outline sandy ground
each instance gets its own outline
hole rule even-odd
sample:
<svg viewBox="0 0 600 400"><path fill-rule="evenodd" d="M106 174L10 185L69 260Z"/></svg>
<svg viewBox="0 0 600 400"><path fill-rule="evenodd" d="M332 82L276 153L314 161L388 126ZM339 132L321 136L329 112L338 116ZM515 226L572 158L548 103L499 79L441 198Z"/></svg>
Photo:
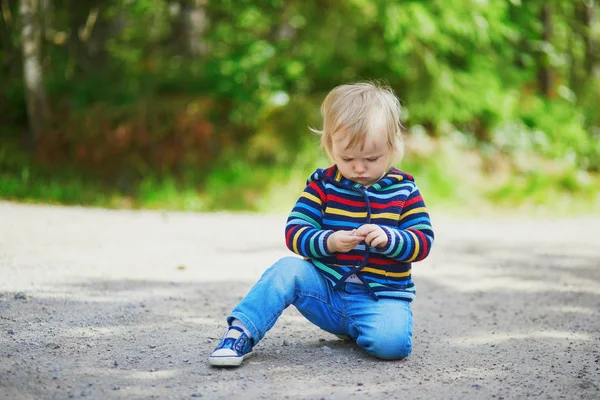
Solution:
<svg viewBox="0 0 600 400"><path fill-rule="evenodd" d="M284 215L187 214L18 205L0 201L0 399L56 399L85 397L95 399L185 399L195 397L211 399L247 398L296 399L396 398L401 399L600 399L600 216L538 220L517 218L462 220L431 213L437 238L431 257L413 268L419 294L414 304L414 352L407 360L388 362L375 360L354 346L312 326L291 306L256 349L255 356L238 369L214 369L206 361L224 329L224 317L270 264L289 253L283 242Z"/></svg>

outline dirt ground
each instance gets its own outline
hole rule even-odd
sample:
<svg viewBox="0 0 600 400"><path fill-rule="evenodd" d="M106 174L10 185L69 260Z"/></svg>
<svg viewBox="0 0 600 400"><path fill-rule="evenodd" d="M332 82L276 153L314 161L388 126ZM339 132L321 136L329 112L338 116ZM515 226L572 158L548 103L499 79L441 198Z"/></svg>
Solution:
<svg viewBox="0 0 600 400"><path fill-rule="evenodd" d="M283 242L284 215L164 213L23 205L0 202L0 399L57 399L87 397L93 399L185 399L189 398L342 399L350 398L397 399L600 399L600 216L554 219L501 218L468 220L431 213L437 239L429 259L414 266L418 297L414 304L414 353L406 360L386 362L372 359L352 343L342 341L309 323L291 306L263 340L255 348L255 355L239 369L218 369L208 366L207 358L224 329L224 317L270 264L289 253Z"/></svg>

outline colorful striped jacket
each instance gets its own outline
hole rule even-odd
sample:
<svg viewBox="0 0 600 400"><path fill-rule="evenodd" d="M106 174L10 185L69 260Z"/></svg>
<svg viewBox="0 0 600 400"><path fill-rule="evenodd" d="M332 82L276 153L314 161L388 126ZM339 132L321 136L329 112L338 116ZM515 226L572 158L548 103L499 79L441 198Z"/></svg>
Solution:
<svg viewBox="0 0 600 400"><path fill-rule="evenodd" d="M289 215L285 229L287 247L295 253L311 261L319 270L337 289L353 272L365 284L374 298L392 297L412 301L415 296L415 287L411 274L411 263L422 260L429 254L434 238L429 216L422 198L412 176L392 167L377 183L366 188L343 177L334 165L326 170L318 169L308 178L306 187ZM336 230L351 230L369 223L380 225L388 236L388 244L382 248L372 248L363 242L347 253L331 253L326 246L328 237Z"/></svg>

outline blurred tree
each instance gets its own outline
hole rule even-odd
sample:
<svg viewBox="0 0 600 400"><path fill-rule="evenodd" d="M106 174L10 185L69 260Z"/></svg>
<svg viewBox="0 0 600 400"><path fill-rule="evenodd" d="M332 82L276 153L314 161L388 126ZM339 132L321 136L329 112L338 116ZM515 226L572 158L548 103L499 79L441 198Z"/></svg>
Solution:
<svg viewBox="0 0 600 400"><path fill-rule="evenodd" d="M22 66L20 63L21 49L20 43L16 38L16 28L17 24L16 17L14 14L14 6L7 0L0 0L0 77L4 78L9 76L13 76L17 70L21 70Z"/></svg>
<svg viewBox="0 0 600 400"><path fill-rule="evenodd" d="M593 75L597 67L598 57L597 53L598 49L597 36L593 34L597 27L597 6L595 1L591 0L578 0L573 3L574 11L574 15L570 20L570 26L574 35L578 36L579 40L583 43L583 54L580 58L575 52L576 46L570 47L570 53L573 66L571 73L573 78L572 85L573 89L579 92L583 89L582 85L589 77ZM576 42L572 39L572 43Z"/></svg>
<svg viewBox="0 0 600 400"><path fill-rule="evenodd" d="M539 54L538 67L538 83L540 92L547 98L551 97L553 82L552 71L549 59L550 55L547 49L552 46L551 42L552 38L552 8L548 1L543 3L540 13L540 18L542 25L542 33L541 38L542 42Z"/></svg>
<svg viewBox="0 0 600 400"><path fill-rule="evenodd" d="M207 43L203 36L208 27L209 22L206 12L206 0L176 0L168 3L169 13L171 16L170 34L166 37L166 44L171 46L175 54L186 56L203 56L207 51Z"/></svg>
<svg viewBox="0 0 600 400"><path fill-rule="evenodd" d="M39 0L20 0L20 13L22 21L23 76L24 76L26 99L30 133L30 144L34 145L40 140L46 129L47 111L46 98L41 58L42 54L42 16L40 12L41 4Z"/></svg>
<svg viewBox="0 0 600 400"><path fill-rule="evenodd" d="M48 93L53 132L71 144L57 146L67 157L88 152L75 150L86 139L98 147L118 131L130 144L141 138L147 143L178 142L181 149L191 131L177 129L194 126L197 143L219 143L215 148L227 148L233 153L242 153L249 143L261 143L263 149L272 144L271 154L283 153L282 147L295 148L299 131L305 132L305 117L327 90L344 82L381 78L391 85L406 106L402 118L406 125L422 125L430 135L442 135L457 131L476 141L490 143L497 129L514 124L542 133L553 146L558 142L565 155L574 141L583 149L600 125L597 47L600 33L597 0L455 0L451 1L355 0L0 0L2 15L0 26L0 110L11 116L11 123L25 125L22 80L26 81L32 138L39 134L44 123L44 88ZM132 149L126 145L116 159ZM219 153L213 147L202 154ZM25 6L19 16L18 5Z"/></svg>

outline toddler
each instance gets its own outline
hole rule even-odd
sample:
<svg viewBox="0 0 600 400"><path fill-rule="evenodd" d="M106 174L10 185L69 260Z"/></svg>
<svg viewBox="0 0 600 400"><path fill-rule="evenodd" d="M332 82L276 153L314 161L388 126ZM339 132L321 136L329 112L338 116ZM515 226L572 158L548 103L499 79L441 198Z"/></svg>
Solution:
<svg viewBox="0 0 600 400"><path fill-rule="evenodd" d="M320 142L334 164L328 169L317 169L307 180L307 184L288 217L285 232L287 248L301 257L291 256L281 259L268 269L227 318L228 328L209 358L210 365L225 367L238 366L252 354L253 348L274 324L285 308L292 304L311 322L330 333L353 340L370 355L382 359L400 359L408 356L412 349L412 318L411 303L415 297L415 287L411 275L412 263L422 260L429 254L434 237L429 217L424 202L412 176L393 167L392 163L400 161L403 155L402 128L399 121L400 103L390 88L372 83L358 83L338 86L327 95L322 104L323 125Z"/></svg>

